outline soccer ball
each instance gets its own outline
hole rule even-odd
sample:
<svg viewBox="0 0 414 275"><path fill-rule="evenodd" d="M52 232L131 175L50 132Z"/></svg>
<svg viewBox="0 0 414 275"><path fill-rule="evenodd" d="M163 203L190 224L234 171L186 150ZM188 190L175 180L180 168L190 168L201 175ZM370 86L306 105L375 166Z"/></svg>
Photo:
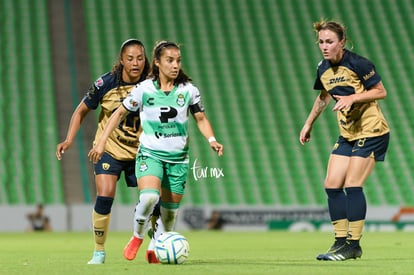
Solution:
<svg viewBox="0 0 414 275"><path fill-rule="evenodd" d="M185 262L189 254L189 244L187 240L184 236L179 233L175 232L162 232L156 241L155 248L155 254L157 258L161 263L166 264L181 264Z"/></svg>

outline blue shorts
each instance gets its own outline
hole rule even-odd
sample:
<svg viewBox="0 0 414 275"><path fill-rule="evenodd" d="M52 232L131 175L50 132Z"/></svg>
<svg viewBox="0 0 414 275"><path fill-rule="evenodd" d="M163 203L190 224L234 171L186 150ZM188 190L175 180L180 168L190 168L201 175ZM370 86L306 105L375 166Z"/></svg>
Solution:
<svg viewBox="0 0 414 275"><path fill-rule="evenodd" d="M128 187L137 187L137 179L135 175L135 160L127 161L119 161L114 158L108 153L104 152L101 159L94 165L94 169L95 175L104 174L117 175L119 180L122 171L124 171L124 175L126 183Z"/></svg>
<svg viewBox="0 0 414 275"><path fill-rule="evenodd" d="M344 137L340 136L335 144L333 149L331 153L333 154L346 156L350 157L353 156L357 156L365 158L370 157L374 158L377 161L384 161L385 157L388 147L390 134L388 133L381 136L364 138L352 141L347 141Z"/></svg>

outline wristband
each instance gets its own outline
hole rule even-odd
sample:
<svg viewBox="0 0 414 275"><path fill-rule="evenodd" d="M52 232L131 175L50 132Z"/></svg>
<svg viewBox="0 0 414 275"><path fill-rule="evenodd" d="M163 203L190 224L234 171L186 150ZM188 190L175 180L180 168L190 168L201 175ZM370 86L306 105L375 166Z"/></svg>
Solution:
<svg viewBox="0 0 414 275"><path fill-rule="evenodd" d="M208 137L208 141L209 143L217 141L215 140L217 139L213 136L209 138Z"/></svg>

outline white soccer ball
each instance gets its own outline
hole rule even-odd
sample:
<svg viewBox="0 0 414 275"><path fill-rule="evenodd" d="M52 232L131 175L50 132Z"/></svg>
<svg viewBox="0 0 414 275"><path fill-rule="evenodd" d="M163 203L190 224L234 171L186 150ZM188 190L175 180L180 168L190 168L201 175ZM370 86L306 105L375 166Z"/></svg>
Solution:
<svg viewBox="0 0 414 275"><path fill-rule="evenodd" d="M179 233L175 232L162 232L156 241L155 248L155 254L157 258L161 263L166 264L181 264L185 262L189 254L189 248L190 250L189 244L187 240L184 236Z"/></svg>

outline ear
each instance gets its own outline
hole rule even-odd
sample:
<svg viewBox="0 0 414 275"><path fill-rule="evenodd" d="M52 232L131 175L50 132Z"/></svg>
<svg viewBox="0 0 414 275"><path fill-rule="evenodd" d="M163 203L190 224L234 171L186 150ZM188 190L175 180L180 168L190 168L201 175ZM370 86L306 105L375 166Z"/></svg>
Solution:
<svg viewBox="0 0 414 275"><path fill-rule="evenodd" d="M340 42L342 48L346 47L345 46L345 42L346 43L345 39L342 39Z"/></svg>
<svg viewBox="0 0 414 275"><path fill-rule="evenodd" d="M158 59L154 59L154 66L155 64L158 68L160 63Z"/></svg>

